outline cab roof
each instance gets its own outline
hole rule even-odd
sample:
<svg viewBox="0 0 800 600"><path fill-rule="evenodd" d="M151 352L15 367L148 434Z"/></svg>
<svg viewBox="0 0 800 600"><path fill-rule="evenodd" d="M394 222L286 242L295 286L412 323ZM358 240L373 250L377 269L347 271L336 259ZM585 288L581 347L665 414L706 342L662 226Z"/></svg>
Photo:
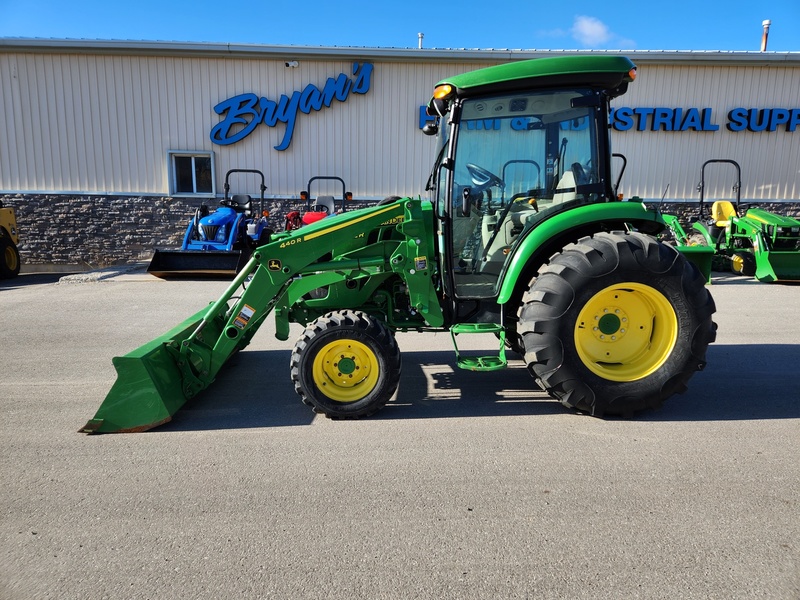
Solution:
<svg viewBox="0 0 800 600"><path fill-rule="evenodd" d="M623 56L576 56L550 57L513 62L485 68L457 75L444 79L438 83L437 87L448 84L454 88L457 96L478 95L486 93L568 86L587 86L604 88L613 96L621 95L627 90L627 83L633 80L632 72L636 67L631 60Z"/></svg>

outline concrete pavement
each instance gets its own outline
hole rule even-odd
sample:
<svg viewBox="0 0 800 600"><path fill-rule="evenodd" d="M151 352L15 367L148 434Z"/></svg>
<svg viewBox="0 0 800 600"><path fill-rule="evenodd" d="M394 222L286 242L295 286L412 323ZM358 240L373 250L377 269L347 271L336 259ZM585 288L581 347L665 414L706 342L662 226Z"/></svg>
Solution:
<svg viewBox="0 0 800 600"><path fill-rule="evenodd" d="M800 344L800 286L772 285L716 274L711 290L718 307L719 335L709 352L709 367L692 379L688 392L633 420L600 420L572 413L538 390L520 361L493 375L457 371L448 335L400 334L404 371L397 399L373 418L349 422L316 417L295 395L287 370L293 341L277 342L270 322L211 388L185 406L170 424L144 434L89 436L76 433L97 408L116 377L110 359L154 338L220 295L226 281L163 281L135 270L86 281L61 282L53 276L27 275L0 283L0 481L0 599L188 598L456 598L800 598Z"/></svg>

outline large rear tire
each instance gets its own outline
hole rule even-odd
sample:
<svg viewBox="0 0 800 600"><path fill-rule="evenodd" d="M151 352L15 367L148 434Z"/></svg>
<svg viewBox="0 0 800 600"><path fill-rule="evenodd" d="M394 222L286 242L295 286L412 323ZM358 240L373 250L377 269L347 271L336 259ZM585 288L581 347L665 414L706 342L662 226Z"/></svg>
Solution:
<svg viewBox="0 0 800 600"><path fill-rule="evenodd" d="M526 350L525 359L529 369L543 389L567 406L598 416L609 415L631 416L636 411L658 407L673 394L683 392L693 373L704 368L707 346L716 338L716 326L711 319L716 308L699 270L672 247L640 233L597 233L567 246L542 269L523 298L518 328Z"/></svg>
<svg viewBox="0 0 800 600"><path fill-rule="evenodd" d="M20 255L18 249L13 240L2 232L0 232L0 278L11 278L15 277L19 274L21 266Z"/></svg>
<svg viewBox="0 0 800 600"><path fill-rule="evenodd" d="M378 320L360 311L344 310L326 314L309 324L297 343L291 357L291 377L303 402L318 412L333 418L356 418L370 415L382 408L391 398L399 384L401 365L400 351L393 334Z"/></svg>

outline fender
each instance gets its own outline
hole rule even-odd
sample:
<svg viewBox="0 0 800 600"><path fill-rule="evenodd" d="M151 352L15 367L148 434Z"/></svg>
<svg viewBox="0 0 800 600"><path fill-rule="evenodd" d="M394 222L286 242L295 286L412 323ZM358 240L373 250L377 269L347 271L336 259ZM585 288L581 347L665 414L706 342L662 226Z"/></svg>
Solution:
<svg viewBox="0 0 800 600"><path fill-rule="evenodd" d="M503 304L509 301L528 263L537 251L541 249L548 242L566 233L570 230L582 228L595 223L599 232L601 223L613 221L634 223L651 222L657 229L659 223L662 227L666 225L659 211L646 207L643 203L626 201L592 204L570 209L557 214L534 226L522 239L505 271L497 302Z"/></svg>

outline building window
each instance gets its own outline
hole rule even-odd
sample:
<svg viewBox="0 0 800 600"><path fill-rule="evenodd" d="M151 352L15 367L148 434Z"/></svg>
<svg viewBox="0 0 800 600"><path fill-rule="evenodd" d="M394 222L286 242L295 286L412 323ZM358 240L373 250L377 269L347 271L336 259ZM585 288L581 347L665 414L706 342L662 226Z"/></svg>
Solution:
<svg viewBox="0 0 800 600"><path fill-rule="evenodd" d="M170 176L170 195L176 195L213 194L215 189L214 167L213 152L188 152L168 151L168 157Z"/></svg>

